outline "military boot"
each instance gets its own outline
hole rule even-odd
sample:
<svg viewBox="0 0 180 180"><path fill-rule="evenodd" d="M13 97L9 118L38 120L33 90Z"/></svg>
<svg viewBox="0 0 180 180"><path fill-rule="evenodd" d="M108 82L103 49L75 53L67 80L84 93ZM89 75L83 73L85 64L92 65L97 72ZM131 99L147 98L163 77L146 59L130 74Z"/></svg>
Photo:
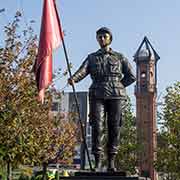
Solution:
<svg viewBox="0 0 180 180"><path fill-rule="evenodd" d="M107 171L111 172L115 172L116 170L114 162L115 160L115 155L113 154L114 155L111 154L109 155L108 156L108 166Z"/></svg>
<svg viewBox="0 0 180 180"><path fill-rule="evenodd" d="M95 169L93 169L97 172L101 171L102 161L101 157L102 156L98 155L93 156L95 157Z"/></svg>

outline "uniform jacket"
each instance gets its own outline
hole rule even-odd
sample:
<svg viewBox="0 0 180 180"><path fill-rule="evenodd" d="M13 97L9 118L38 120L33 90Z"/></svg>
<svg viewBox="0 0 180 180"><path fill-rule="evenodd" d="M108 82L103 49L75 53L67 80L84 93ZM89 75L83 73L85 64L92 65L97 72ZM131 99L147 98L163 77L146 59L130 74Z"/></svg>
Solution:
<svg viewBox="0 0 180 180"><path fill-rule="evenodd" d="M99 49L99 50L93 53L89 54L78 70L75 73L72 77L72 79L76 82L78 82L83 79L88 75L90 74L91 80L92 78L92 83L89 89L89 94L90 98L116 99L125 98L126 98L126 94L125 87L129 86L131 84L135 81L135 76L132 70L132 68L130 64L127 59L122 54L112 50L112 49L108 52L106 52L101 49Z"/></svg>

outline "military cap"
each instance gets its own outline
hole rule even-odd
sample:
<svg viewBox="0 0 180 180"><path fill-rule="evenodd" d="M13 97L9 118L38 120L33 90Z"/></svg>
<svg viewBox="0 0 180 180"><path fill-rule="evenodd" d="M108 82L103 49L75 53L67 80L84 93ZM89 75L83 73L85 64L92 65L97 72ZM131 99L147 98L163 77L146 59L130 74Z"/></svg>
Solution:
<svg viewBox="0 0 180 180"><path fill-rule="evenodd" d="M103 33L108 33L111 37L111 42L112 40L112 33L110 29L106 27L102 27L96 31L96 35Z"/></svg>

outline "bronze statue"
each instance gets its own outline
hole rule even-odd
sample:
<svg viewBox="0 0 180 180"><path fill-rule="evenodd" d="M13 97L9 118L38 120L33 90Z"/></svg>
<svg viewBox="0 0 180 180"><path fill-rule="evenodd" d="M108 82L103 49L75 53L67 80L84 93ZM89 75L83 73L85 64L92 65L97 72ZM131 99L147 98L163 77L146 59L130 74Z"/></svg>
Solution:
<svg viewBox="0 0 180 180"><path fill-rule="evenodd" d="M125 88L131 84L135 81L135 77L130 64L127 59L121 53L111 50L110 46L113 37L111 32L107 27L103 27L96 31L96 37L98 42L100 46L99 50L93 53L89 54L85 60L80 67L71 78L68 79L69 84L76 83L83 79L89 74L92 80L92 83L89 89L90 115L89 113L90 122L92 127L92 152L95 158L95 170L99 170L101 167L101 160L103 150L102 143L102 137L104 121L105 119L106 121L108 132L107 150L108 164L107 171L115 171L114 159L118 149L118 145L119 131L121 124L122 110L122 106L126 98L126 93Z"/></svg>

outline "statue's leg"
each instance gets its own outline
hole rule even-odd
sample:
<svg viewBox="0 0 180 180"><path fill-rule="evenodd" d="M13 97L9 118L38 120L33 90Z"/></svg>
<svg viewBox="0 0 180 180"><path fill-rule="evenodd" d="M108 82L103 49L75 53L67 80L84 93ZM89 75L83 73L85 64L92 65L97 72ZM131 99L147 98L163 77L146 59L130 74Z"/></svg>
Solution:
<svg viewBox="0 0 180 180"><path fill-rule="evenodd" d="M104 114L104 100L98 99L94 99L90 101L90 118L92 129L92 154L94 155L95 159L95 169L100 169L101 167L102 148L102 134L103 130Z"/></svg>
<svg viewBox="0 0 180 180"><path fill-rule="evenodd" d="M107 101L107 116L108 134L107 152L108 156L108 171L116 171L114 163L115 157L115 156L117 153L118 148L119 132L120 127L121 113L121 100L117 99L112 99Z"/></svg>

